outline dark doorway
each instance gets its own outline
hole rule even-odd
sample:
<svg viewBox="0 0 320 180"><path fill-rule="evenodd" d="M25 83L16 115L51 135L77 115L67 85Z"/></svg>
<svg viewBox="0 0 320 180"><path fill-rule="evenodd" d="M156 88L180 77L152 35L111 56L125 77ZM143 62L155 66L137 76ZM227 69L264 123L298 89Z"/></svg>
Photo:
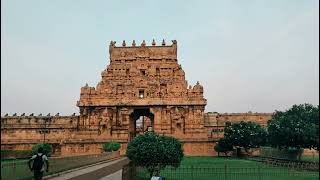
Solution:
<svg viewBox="0 0 320 180"><path fill-rule="evenodd" d="M143 134L148 131L154 131L154 115L151 113L149 108L136 108L138 109L134 109L134 112L130 114L130 127L131 125L130 132L130 139L128 140L132 140L135 137L140 134Z"/></svg>

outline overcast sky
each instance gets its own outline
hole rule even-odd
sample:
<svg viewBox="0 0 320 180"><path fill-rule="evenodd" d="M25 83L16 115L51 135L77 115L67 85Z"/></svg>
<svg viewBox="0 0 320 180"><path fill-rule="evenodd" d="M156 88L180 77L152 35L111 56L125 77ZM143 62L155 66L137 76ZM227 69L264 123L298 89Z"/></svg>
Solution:
<svg viewBox="0 0 320 180"><path fill-rule="evenodd" d="M130 44L134 38L139 45L143 39L150 45L153 38L160 44L163 38L170 44L172 39L176 39L178 43L178 60L185 72L189 84L194 85L198 79L203 86L207 102L206 111L229 112L270 112L287 109L294 104L306 103L319 104L319 0L240 0L176 1L164 0L160 1L144 0L135 1L69 0L1 0L1 114L10 113L58 113L68 115L79 111L75 104L80 94L80 88L87 83L94 88L101 78L101 73L109 63L108 45L111 40L117 41L118 46L124 39Z"/></svg>

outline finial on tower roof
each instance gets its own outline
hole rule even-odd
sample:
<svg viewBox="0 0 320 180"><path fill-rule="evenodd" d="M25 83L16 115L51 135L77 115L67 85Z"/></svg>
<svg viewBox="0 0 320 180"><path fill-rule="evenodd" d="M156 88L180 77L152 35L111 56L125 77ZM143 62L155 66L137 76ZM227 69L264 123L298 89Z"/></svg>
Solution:
<svg viewBox="0 0 320 180"><path fill-rule="evenodd" d="M109 54L111 54L113 50L113 49L115 46L116 41L110 41L109 50Z"/></svg>
<svg viewBox="0 0 320 180"><path fill-rule="evenodd" d="M155 46L156 44L156 43L154 39L153 38L152 45Z"/></svg>
<svg viewBox="0 0 320 180"><path fill-rule="evenodd" d="M126 45L125 40L123 40L122 46L125 47Z"/></svg>
<svg viewBox="0 0 320 180"><path fill-rule="evenodd" d="M146 44L144 39L141 45L141 46L145 46Z"/></svg>
<svg viewBox="0 0 320 180"><path fill-rule="evenodd" d="M115 46L116 42L117 41L111 41L110 44L110 46Z"/></svg>
<svg viewBox="0 0 320 180"><path fill-rule="evenodd" d="M135 40L133 40L132 45L134 48L136 45Z"/></svg>
<svg viewBox="0 0 320 180"><path fill-rule="evenodd" d="M162 45L163 46L167 45L166 44L164 39L163 38Z"/></svg>
<svg viewBox="0 0 320 180"><path fill-rule="evenodd" d="M173 44L177 44L177 41L176 40L172 40L172 42Z"/></svg>

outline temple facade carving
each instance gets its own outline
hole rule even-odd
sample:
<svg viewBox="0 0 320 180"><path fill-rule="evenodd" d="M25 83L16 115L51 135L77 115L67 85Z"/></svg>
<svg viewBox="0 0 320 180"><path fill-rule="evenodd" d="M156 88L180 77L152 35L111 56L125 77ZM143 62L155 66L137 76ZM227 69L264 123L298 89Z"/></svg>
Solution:
<svg viewBox="0 0 320 180"><path fill-rule="evenodd" d="M110 63L107 67L101 74L101 80L96 87L90 87L87 85L81 88L80 99L77 104L80 109L80 117L81 129L95 129L102 122L104 126L112 136L131 139L135 136L134 127L135 122L139 116L145 116L145 114L153 114L151 120L154 125L153 130L157 133L167 135L174 135L180 138L187 138L206 139L206 134L204 127L204 123L203 116L206 103L206 99L203 96L203 88L198 81L194 86L188 85L184 72L177 60L177 43L174 39L170 46L157 46L154 40L151 46L147 46L144 40L140 46L134 46L128 47L124 40L121 46L117 47L115 42L111 41L109 48L110 56ZM197 135L193 136L196 131Z"/></svg>
<svg viewBox="0 0 320 180"><path fill-rule="evenodd" d="M189 155L215 155L213 148L215 142L223 136L223 128L226 121L237 122L241 120L250 120L265 125L271 117L271 113L245 113L231 114L205 113L206 100L204 96L204 87L198 82L194 85L188 84L183 70L177 59L177 41L173 40L170 46L163 40L160 46L153 40L149 47L144 40L139 47L134 40L131 47L124 40L118 47L115 41L111 41L109 47L110 60L108 65L101 73L101 80L94 88L87 84L80 89L80 98L76 104L79 108L80 115L60 116L59 113L53 116L38 116L22 114L21 116L14 115L1 117L1 149L28 149L32 144L43 141L53 145L55 153L65 155L75 153L82 154L101 152L103 143L113 140L121 143L121 153L124 154L128 142L138 135L148 131L153 131L158 134L177 137L183 144L185 153ZM86 150L81 149L84 145Z"/></svg>

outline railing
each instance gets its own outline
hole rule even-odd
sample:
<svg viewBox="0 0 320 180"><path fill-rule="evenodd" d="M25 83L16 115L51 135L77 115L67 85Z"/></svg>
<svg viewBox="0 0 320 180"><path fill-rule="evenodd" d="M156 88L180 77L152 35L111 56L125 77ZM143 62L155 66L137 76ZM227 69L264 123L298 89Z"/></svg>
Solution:
<svg viewBox="0 0 320 180"><path fill-rule="evenodd" d="M302 161L283 159L279 158L267 157L263 157L259 156L257 157L249 157L246 159L251 160L252 160L263 163L268 164L274 167L279 166L287 167L291 169L305 170L314 171L319 171L319 162L314 162Z"/></svg>
<svg viewBox="0 0 320 180"><path fill-rule="evenodd" d="M72 156L66 157L49 158L49 172L44 174L46 175L53 174L72 169L92 164L109 160L116 158L120 156L119 152L114 152L110 153L105 153L93 155ZM26 160L15 160L1 161L1 179L8 180L17 180L32 179L33 174L32 173L29 169L27 163L28 160L24 159Z"/></svg>
<svg viewBox="0 0 320 180"><path fill-rule="evenodd" d="M129 164L124 165L122 169L122 180L132 180L134 177L136 173L136 169L133 162L131 161L130 160Z"/></svg>
<svg viewBox="0 0 320 180"><path fill-rule="evenodd" d="M286 167L274 167L264 164L258 163L254 166L245 167L235 166L225 164L222 166L214 167L190 166L181 166L177 168L174 168L170 166L161 171L160 174L163 178L164 176L166 180L293 180L308 179L313 180L319 179L319 172L300 171ZM149 173L145 169L141 168L136 168L133 170L126 168L126 172L135 172L135 176L127 180L150 180ZM134 166L130 167L134 169Z"/></svg>

